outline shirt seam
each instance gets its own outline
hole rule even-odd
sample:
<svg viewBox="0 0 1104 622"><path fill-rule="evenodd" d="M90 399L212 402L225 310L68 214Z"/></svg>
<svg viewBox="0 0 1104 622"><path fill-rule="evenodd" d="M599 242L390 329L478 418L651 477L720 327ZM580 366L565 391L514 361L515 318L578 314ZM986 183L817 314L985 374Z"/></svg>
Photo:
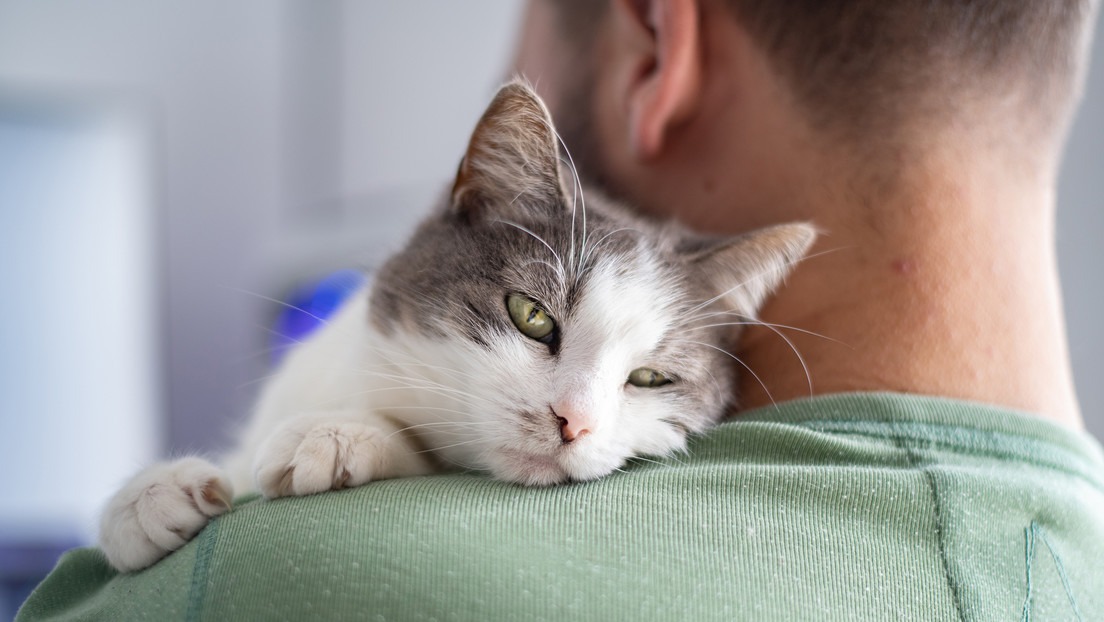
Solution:
<svg viewBox="0 0 1104 622"><path fill-rule="evenodd" d="M920 472L924 477L931 499L936 529L936 544L945 580L951 593L952 600L958 620L965 622L966 618L963 610L958 586L951 575L950 564L946 549L946 545L944 537L944 521L942 508L933 474L915 453L913 449L901 443L901 439L895 436L891 439L899 449L904 452L911 468Z"/></svg>
<svg viewBox="0 0 1104 622"><path fill-rule="evenodd" d="M216 517L207 526L198 538L196 555L187 602L187 607L184 619L188 622L196 622L200 620L206 595L206 589L209 582L209 573L219 532L219 521Z"/></svg>
<svg viewBox="0 0 1104 622"><path fill-rule="evenodd" d="M871 423L864 420L840 420L829 421L811 421L794 424L812 430L834 434L846 434L892 441L897 447L912 455L912 446L922 444L943 449L952 449L961 454L977 457L1004 459L1014 458L1020 462L1034 466L1060 472L1081 479L1104 494L1104 484L1098 481L1077 465L1065 465L1026 455L1015 450L1005 451L985 450L935 438L912 435L902 431L888 433L854 429L833 429L832 423ZM1040 440L1031 441L1059 451L1066 451L1062 446ZM893 427L893 423L880 424Z"/></svg>

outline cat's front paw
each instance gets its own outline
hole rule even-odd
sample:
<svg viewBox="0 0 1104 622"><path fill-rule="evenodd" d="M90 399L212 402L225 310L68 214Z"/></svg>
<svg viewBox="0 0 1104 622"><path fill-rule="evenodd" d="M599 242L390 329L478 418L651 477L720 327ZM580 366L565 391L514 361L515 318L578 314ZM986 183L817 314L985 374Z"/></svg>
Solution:
<svg viewBox="0 0 1104 622"><path fill-rule="evenodd" d="M338 417L304 417L284 423L260 448L255 463L256 481L262 493L267 497L298 496L362 485L373 480L392 476L388 457L393 448L388 436L383 430L353 419Z"/></svg>
<svg viewBox="0 0 1104 622"><path fill-rule="evenodd" d="M228 479L220 469L200 458L185 458L174 462L157 464L146 469L129 481L109 502L101 519L99 544L112 566L124 573L147 567L192 539L212 518L229 510L233 494Z"/></svg>

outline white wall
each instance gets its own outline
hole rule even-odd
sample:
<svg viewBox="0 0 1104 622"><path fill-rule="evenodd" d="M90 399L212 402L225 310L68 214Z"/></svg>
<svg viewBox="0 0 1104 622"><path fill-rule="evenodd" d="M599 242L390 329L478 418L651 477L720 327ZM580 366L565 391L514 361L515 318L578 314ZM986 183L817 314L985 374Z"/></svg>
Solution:
<svg viewBox="0 0 1104 622"><path fill-rule="evenodd" d="M0 317L0 472L6 474L0 501L0 535L68 540L91 537L102 500L139 466L155 457L161 430L158 337L154 328L156 293L154 250L152 235L148 125L140 109L105 107L84 100L68 106L0 98L0 275L5 294Z"/></svg>
<svg viewBox="0 0 1104 622"><path fill-rule="evenodd" d="M470 128L503 75L520 3L515 0L381 2L262 0L161 0L154 2L54 0L39 2L0 0L0 92L48 103L93 98L107 105L140 105L149 110L153 143L152 235L160 252L156 265L163 350L160 371L165 381L164 402L148 415L156 420L168 412L164 452L210 451L226 444L233 425L247 409L268 360L266 327L278 309L264 298L280 296L299 278L349 264L371 265L400 244L405 231L453 175Z"/></svg>
<svg viewBox="0 0 1104 622"><path fill-rule="evenodd" d="M157 268L161 309L158 325L163 331L162 373L167 380L165 402L155 415L168 411L167 439L176 451L209 448L248 399L234 388L241 382L240 354L256 347L253 330L262 307L254 299L232 294L233 288L248 288L258 249L272 227L280 197L281 140L281 51L283 4L256 0L233 2L202 0L152 2L53 0L46 2L0 1L0 90L45 99L96 98L103 102L140 102L149 108L153 126L154 235L160 252Z"/></svg>
<svg viewBox="0 0 1104 622"><path fill-rule="evenodd" d="M1097 32L1084 100L1071 134L1060 181L1057 232L1059 261L1076 387L1087 427L1099 439L1104 440L1104 33Z"/></svg>

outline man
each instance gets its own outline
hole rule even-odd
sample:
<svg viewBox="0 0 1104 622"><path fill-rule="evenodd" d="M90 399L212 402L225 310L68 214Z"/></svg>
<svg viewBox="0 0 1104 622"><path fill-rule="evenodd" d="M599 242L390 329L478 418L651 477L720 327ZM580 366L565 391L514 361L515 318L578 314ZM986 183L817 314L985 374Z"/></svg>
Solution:
<svg viewBox="0 0 1104 622"><path fill-rule="evenodd" d="M379 482L347 493L240 505L183 548L141 574L115 576L93 550L71 553L21 612L28 619L53 615L209 619L340 617L418 619L1098 619L1104 612L1104 463L1099 446L1082 433L1068 367L1053 249L1054 182L1063 139L1078 94L1095 4L1073 0L779 2L775 0L532 0L517 64L547 98L582 174L649 213L674 216L702 230L727 234L777 222L808 219L824 232L820 247L761 314L794 345L767 328L749 332L740 355L764 382L744 378L739 396L744 413L695 443L686 457L582 485L527 490L463 475Z"/></svg>
<svg viewBox="0 0 1104 622"><path fill-rule="evenodd" d="M888 390L969 399L1027 411L1074 428L1081 428L1066 349L1052 231L1058 161L1081 84L1092 7L1079 1L885 2L777 2L741 0L647 2L532 2L517 66L547 100L581 173L650 213L672 215L702 230L725 234L797 219L814 222L824 233L820 244L762 315L762 320L822 334L786 333L805 359L816 394L856 390ZM765 382L744 378L741 401L746 408L809 395L806 373L789 345L764 328L750 335L741 356Z"/></svg>

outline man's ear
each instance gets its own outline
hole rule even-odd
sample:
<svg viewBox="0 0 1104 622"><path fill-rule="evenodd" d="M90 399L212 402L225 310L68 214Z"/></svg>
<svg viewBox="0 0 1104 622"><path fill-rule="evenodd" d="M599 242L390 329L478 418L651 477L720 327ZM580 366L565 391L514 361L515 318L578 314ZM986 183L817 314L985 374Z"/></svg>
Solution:
<svg viewBox="0 0 1104 622"><path fill-rule="evenodd" d="M524 81L516 80L501 87L474 130L454 183L451 195L451 209L468 220L487 217L514 218L529 210L550 211L562 206L564 196L560 176L557 138L549 112L542 101Z"/></svg>
<svg viewBox="0 0 1104 622"><path fill-rule="evenodd" d="M662 152L670 129L690 114L699 101L702 78L702 39L699 0L613 0L613 15L637 44L628 52L636 56L628 94L629 131L632 148L638 158L653 159Z"/></svg>

